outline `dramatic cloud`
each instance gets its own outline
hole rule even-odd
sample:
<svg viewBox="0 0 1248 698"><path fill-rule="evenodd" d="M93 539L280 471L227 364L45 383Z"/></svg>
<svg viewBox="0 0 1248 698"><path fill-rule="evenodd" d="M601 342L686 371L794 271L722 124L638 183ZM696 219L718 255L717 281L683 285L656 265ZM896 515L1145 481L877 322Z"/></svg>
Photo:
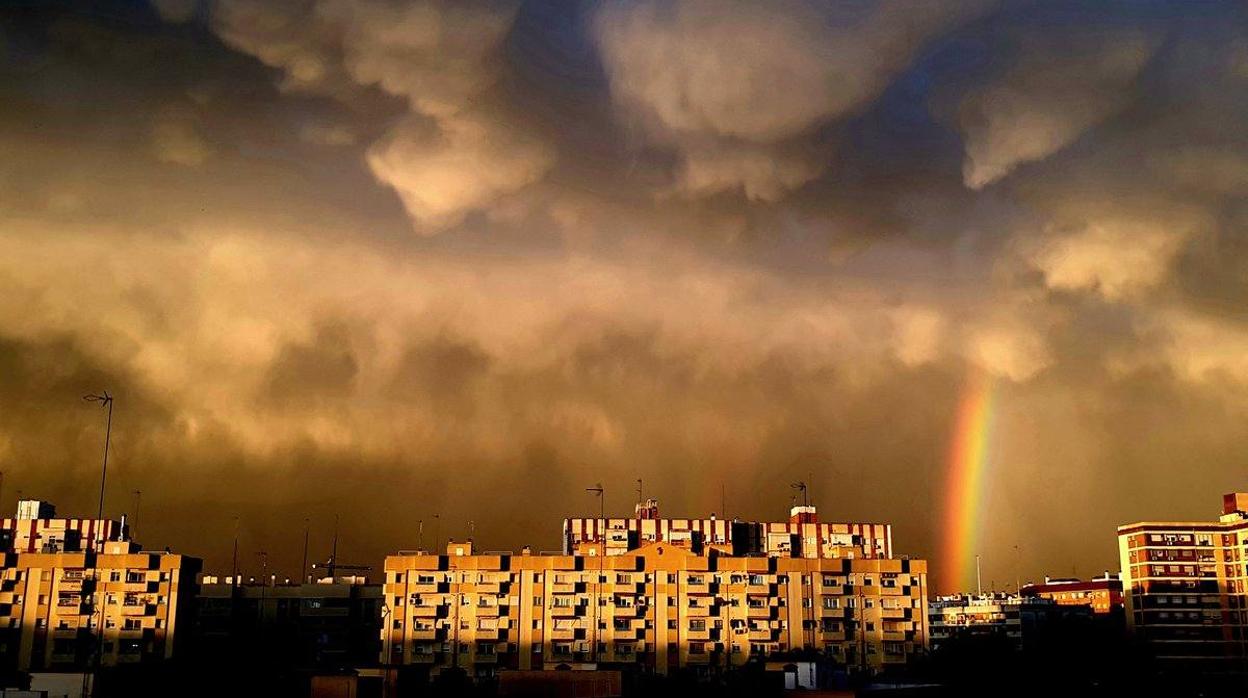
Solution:
<svg viewBox="0 0 1248 698"><path fill-rule="evenodd" d="M1081 134L1126 107L1133 95L1133 83L1160 42L1142 31L1080 29L1072 35L1046 33L1019 37L1016 62L998 78L965 97L959 110L958 124L966 144L966 159L962 170L968 187L979 189L1003 178L1021 164L1041 160L1074 142Z"/></svg>
<svg viewBox="0 0 1248 698"><path fill-rule="evenodd" d="M0 456L7 492L54 498L66 512L92 511L102 425L82 394L108 388L119 396L107 510L120 513L143 490L142 540L202 554L212 570L228 562L235 515L247 550L270 549L275 569L294 570L304 517L313 517L314 546L339 514L345 556L374 565L385 552L416 545L475 529L489 548L557 546L558 518L590 509L585 485L604 481L609 511L629 511L631 483L640 476L673 516L718 512L756 518L782 515L792 480L810 478L822 516L893 521L899 551L938 556L950 432L968 376L987 376L997 388L994 442L983 497L985 580L1011 578L1019 540L1023 576L1098 572L1117 563L1113 526L1136 518L1212 517L1220 491L1241 487L1248 320L1248 134L1248 10L1240 3L1088 3L836 2L306 0L161 2L149 7L117 1L83 14L47 6L0 13Z"/></svg>
<svg viewBox="0 0 1248 698"><path fill-rule="evenodd" d="M395 188L421 232L437 232L461 221L466 213L487 207L498 198L535 182L551 166L552 154L535 137L521 133L499 113L484 110L480 104L498 78L500 45L512 23L515 9L502 4L432 0L404 4L379 0L318 0L314 2L273 2L254 0L224 0L217 9L215 26L224 40L282 71L285 90L326 94L350 102L363 88L374 87L405 100L413 113L371 147L367 163L378 180Z"/></svg>
<svg viewBox="0 0 1248 698"><path fill-rule="evenodd" d="M597 33L614 98L624 107L648 140L676 151L681 159L674 185L677 190L692 194L742 190L749 199L773 201L823 172L830 155L824 147L811 147L819 127L861 109L878 95L896 75L910 63L929 37L972 15L986 2L929 2L908 5L868 2L834 4L790 0L774 3L700 0L606 3L596 20Z"/></svg>

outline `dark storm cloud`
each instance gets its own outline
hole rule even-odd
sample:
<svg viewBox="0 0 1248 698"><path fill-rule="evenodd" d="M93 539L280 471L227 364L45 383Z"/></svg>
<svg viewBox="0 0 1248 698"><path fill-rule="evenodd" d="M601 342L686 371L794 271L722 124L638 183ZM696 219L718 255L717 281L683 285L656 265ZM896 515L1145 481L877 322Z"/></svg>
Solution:
<svg viewBox="0 0 1248 698"><path fill-rule="evenodd" d="M809 478L825 517L893 520L899 550L935 557L952 412L968 373L986 371L1000 384L996 460L985 501L987 575L1013 578L1011 549L1023 541L1024 576L1113 566L1112 526L1136 517L1209 516L1218 493L1240 483L1248 346L1244 237L1248 229L1248 140L1235 126L1248 120L1248 20L1240 3L929 2L916 12L877 2L706 2L174 1L104 4L90 14L55 5L3 13L0 77L0 456L7 488L57 499L66 511L91 511L101 417L80 396L106 387L119 395L111 512L130 508L129 491L143 490L141 539L206 554L211 569L227 564L236 515L245 549L267 549L293 573L305 516L323 545L337 513L347 549L367 562L416 543L475 529L488 547L555 547L559 517L592 509L585 485L606 482L610 510L627 511L637 476L674 516L720 510L722 484L729 514L773 518L788 504L788 481ZM1177 491L1173 472L1197 473Z"/></svg>

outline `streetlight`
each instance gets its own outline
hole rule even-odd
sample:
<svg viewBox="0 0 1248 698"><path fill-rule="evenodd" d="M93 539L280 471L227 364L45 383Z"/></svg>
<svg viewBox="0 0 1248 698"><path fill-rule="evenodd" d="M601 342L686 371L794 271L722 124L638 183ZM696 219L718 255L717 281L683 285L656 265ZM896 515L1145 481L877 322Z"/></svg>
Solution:
<svg viewBox="0 0 1248 698"><path fill-rule="evenodd" d="M97 520L103 520L103 511L109 449L111 437L111 423L114 398L106 391L101 391L100 395L90 394L82 398L89 402L99 403L103 407L107 409L106 434L104 449L99 501L97 515Z"/></svg>
<svg viewBox="0 0 1248 698"><path fill-rule="evenodd" d="M83 397L85 401L96 403L107 409L106 428L99 499L97 513L97 520L102 522L106 482L107 468L111 437L111 423L113 408L113 397L106 391L101 391L100 395L90 394ZM94 675L89 682L90 695L97 695L98 672L102 657L104 625L104 604L96 602L98 598L102 601L100 589L96 588L93 591L93 603L99 607L99 621L96 628L96 645L94 653ZM99 587L98 563L95 572L95 587ZM97 552L103 553L104 548L102 538ZM88 687L88 676L84 674L84 689Z"/></svg>
<svg viewBox="0 0 1248 698"><path fill-rule="evenodd" d="M598 605L600 601L603 566L603 560L606 550L605 489L600 482L586 489L587 492L594 494L599 499L601 528L599 530L599 534L602 544L598 561L598 572L595 582L595 590L592 598L593 608L591 631L591 659L596 662L597 656L597 645Z"/></svg>

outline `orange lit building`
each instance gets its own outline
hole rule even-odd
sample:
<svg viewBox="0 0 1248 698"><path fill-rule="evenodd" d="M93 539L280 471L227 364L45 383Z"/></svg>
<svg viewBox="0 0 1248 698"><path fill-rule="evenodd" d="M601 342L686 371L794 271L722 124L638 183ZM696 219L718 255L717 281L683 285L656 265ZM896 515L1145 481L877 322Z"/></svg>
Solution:
<svg viewBox="0 0 1248 698"><path fill-rule="evenodd" d="M52 508L37 502L23 502L17 518L3 521L7 549L0 553L0 659L10 671L79 671L96 663L93 658L98 650L104 666L166 660L174 656L176 631L192 611L200 561L179 554L144 552L129 537L124 521L36 518L55 514Z"/></svg>
<svg viewBox="0 0 1248 698"><path fill-rule="evenodd" d="M1021 596L1045 598L1064 606L1088 606L1095 615L1106 615L1122 611L1124 602L1122 580L1116 575L1106 572L1104 576L1088 580L1046 577L1043 584L1025 584L1021 590Z"/></svg>
<svg viewBox="0 0 1248 698"><path fill-rule="evenodd" d="M385 562L383 662L399 665L426 665L432 673L458 666L477 676L491 675L501 667L525 670L567 667L635 667L663 675L682 667L705 672L792 651L813 650L857 670L874 672L902 664L927 650L927 571L925 561L855 554L806 557L793 548L746 555L733 555L726 537L715 538L715 525L700 542L697 529L676 526L655 529L659 538L618 552L577 539L570 554L478 553L470 542L453 543L440 553L420 551L390 556Z"/></svg>
<svg viewBox="0 0 1248 698"><path fill-rule="evenodd" d="M1128 630L1149 647L1163 668L1209 675L1246 673L1248 667L1248 493L1225 494L1222 515L1216 522L1140 522L1118 527L1118 536Z"/></svg>

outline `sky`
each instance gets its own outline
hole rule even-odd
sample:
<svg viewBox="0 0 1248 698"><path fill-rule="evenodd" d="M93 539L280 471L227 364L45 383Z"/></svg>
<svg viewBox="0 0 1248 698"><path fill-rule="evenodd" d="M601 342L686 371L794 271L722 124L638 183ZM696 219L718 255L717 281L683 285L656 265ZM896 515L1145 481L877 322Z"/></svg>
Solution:
<svg viewBox="0 0 1248 698"><path fill-rule="evenodd" d="M667 516L784 519L798 479L806 482L823 519L891 522L897 552L931 559L933 585L947 590L960 573L941 568L958 406L975 384L993 387L983 484L971 494L985 585L1117 569L1116 526L1136 520L1214 519L1222 493L1248 487L1248 11L1242 2L671 0L294 0L5 2L0 28L0 508L22 496L51 499L65 515L95 513L105 414L81 396L107 389L116 397L105 513L136 512L139 541L204 557L208 571L227 571L236 530L243 569L257 568L261 549L280 573L297 577L306 520L314 559L326 557L337 517L342 561L378 565L385 554L471 533L484 549L558 549L561 518L597 513L589 487L602 482L609 514L631 514L638 477Z"/></svg>

